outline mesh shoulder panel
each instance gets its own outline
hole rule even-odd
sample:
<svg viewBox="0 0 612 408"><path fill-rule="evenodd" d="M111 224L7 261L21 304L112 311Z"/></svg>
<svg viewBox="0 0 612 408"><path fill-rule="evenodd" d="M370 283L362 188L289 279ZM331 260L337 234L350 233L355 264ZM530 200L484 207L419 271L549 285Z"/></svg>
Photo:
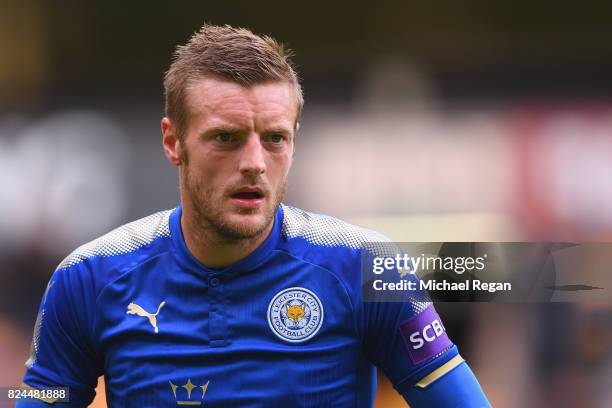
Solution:
<svg viewBox="0 0 612 408"><path fill-rule="evenodd" d="M284 215L282 233L289 238L301 237L312 244L329 247L336 247L341 246L356 249L367 249L375 253L388 254L393 254L397 247L385 236L375 231L353 225L335 218L324 215L311 213L289 206L282 204Z"/></svg>
<svg viewBox="0 0 612 408"><path fill-rule="evenodd" d="M282 229L282 234L289 238L301 237L311 244L327 247L345 247L361 250L376 256L391 257L403 252L401 248L387 237L377 232L353 225L332 217L308 212L300 209L282 204L284 217ZM427 292L420 292L416 295L412 295L405 297L412 307L415 314L420 313L431 304Z"/></svg>
<svg viewBox="0 0 612 408"><path fill-rule="evenodd" d="M158 237L170 237L169 218L172 210L166 210L146 217L121 226L97 239L81 246L74 251L60 263L57 269L67 268L80 263L86 259L97 256L108 257L128 253L136 250L152 242Z"/></svg>

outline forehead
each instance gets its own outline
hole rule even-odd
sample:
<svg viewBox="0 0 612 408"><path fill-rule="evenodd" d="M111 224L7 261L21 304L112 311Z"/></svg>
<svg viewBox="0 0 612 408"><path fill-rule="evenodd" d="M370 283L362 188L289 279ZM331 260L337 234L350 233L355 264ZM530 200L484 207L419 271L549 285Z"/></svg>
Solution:
<svg viewBox="0 0 612 408"><path fill-rule="evenodd" d="M253 125L257 126L268 125L273 122L277 125L282 125L293 127L297 117L297 97L291 83L278 81L247 86L221 79L205 77L191 82L187 88L185 101L188 114L191 120L215 124L209 122L227 122L237 125Z"/></svg>

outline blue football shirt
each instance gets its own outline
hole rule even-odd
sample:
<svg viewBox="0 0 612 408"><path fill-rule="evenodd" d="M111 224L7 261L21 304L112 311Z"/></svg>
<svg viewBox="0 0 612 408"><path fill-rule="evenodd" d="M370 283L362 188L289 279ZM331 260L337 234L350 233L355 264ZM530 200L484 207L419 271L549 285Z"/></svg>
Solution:
<svg viewBox="0 0 612 408"><path fill-rule="evenodd" d="M331 218L280 204L271 233L255 252L233 265L218 269L208 268L195 259L185 245L180 226L181 206L125 225L77 249L61 263L50 280L42 301L24 383L34 388L69 386L71 406L85 406L92 401L98 376L105 374L108 404L113 407L174 407L181 405L216 407L372 407L376 386L375 365L385 373L399 392L405 394L433 372L440 376L462 362L455 346L446 338L435 353L416 350L425 340L435 339L442 327L425 324L438 319L430 302L416 300L402 303L362 302L360 266L363 242L386 241L383 235Z"/></svg>

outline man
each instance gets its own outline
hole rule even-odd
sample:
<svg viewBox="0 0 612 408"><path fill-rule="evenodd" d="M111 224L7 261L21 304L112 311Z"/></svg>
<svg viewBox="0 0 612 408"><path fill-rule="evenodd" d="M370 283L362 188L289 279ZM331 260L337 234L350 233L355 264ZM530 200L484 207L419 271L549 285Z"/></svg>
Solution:
<svg viewBox="0 0 612 408"><path fill-rule="evenodd" d="M198 405L213 407L273 406L282 407L371 407L375 390L375 366L381 368L412 407L477 407L490 406L472 373L444 332L431 333L427 344L410 334L424 331L438 318L430 302L383 303L361 301L361 242L385 241L380 235L325 216L313 214L281 204L294 152L294 141L303 104L302 93L287 52L272 38L258 36L245 29L206 25L178 50L165 78L166 114L161 123L165 156L179 169L181 206L126 225L74 251L57 269L43 298L23 387L32 390L61 386L70 388L70 403L55 402L60 406L85 406L91 402L98 375L105 374L108 402L115 407ZM20 403L16 406L46 406L46 402Z"/></svg>

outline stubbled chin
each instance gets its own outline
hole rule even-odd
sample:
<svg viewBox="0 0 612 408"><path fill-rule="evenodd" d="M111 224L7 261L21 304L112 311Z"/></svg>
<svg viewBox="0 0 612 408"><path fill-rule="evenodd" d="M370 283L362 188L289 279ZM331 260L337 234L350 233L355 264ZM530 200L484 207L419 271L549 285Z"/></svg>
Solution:
<svg viewBox="0 0 612 408"><path fill-rule="evenodd" d="M261 228L266 221L265 215L259 210L251 210L239 209L228 215L228 220L231 224L238 225L251 229L252 228L254 229Z"/></svg>

